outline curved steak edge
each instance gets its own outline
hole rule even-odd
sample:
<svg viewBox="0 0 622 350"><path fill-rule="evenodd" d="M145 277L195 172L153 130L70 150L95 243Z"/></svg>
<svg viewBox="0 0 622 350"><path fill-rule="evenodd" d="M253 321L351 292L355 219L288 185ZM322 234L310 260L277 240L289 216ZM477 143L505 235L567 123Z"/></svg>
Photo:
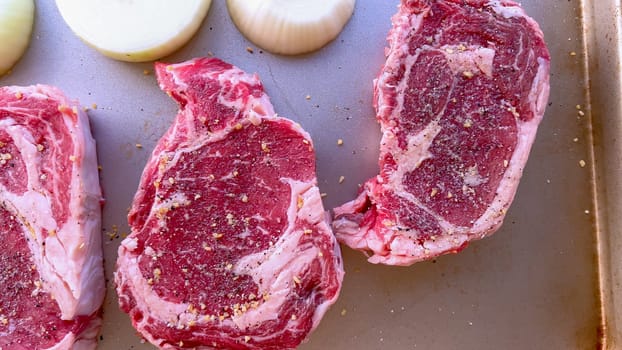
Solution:
<svg viewBox="0 0 622 350"><path fill-rule="evenodd" d="M470 241L487 237L499 228L514 197L539 124L543 116L549 93L549 57L540 28L515 2L506 1L403 0L392 20L393 27L388 37L387 61L374 85L375 98L374 103L383 134L380 155L380 174L366 183L357 199L334 209L333 227L339 240L352 248L366 252L370 262L391 265L408 265L447 253L461 251ZM515 41L519 49L497 37L509 32L509 28L516 31Z"/></svg>
<svg viewBox="0 0 622 350"><path fill-rule="evenodd" d="M91 135L88 118L77 102L68 100L58 88L44 85L26 87L10 86L0 88L0 151L3 159L0 163L0 210L4 218L2 232L5 247L10 246L14 250L1 252L4 271L1 281L5 296L12 300L1 300L0 347L36 349L94 349L101 322L101 307L105 292L101 235L101 193L95 143ZM20 266L11 265L21 262Z"/></svg>
<svg viewBox="0 0 622 350"><path fill-rule="evenodd" d="M160 86L180 104L181 108L173 124L158 143L145 169L128 218L132 232L120 245L115 278L121 308L131 316L134 327L150 342L162 349L294 349L317 326L327 309L336 301L343 277L341 254L323 208L315 174L315 158L311 138L300 126L287 119L276 116L258 78L215 58L200 58L177 64L155 64Z"/></svg>

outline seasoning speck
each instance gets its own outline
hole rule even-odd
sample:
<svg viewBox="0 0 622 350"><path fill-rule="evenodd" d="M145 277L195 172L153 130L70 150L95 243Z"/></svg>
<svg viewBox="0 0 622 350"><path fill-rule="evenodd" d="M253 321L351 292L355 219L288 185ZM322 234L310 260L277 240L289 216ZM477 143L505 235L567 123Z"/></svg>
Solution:
<svg viewBox="0 0 622 350"><path fill-rule="evenodd" d="M345 177L344 176L340 176L338 181L339 183L340 184L344 182L345 181Z"/></svg>
<svg viewBox="0 0 622 350"><path fill-rule="evenodd" d="M252 54L254 53L254 49L252 47L248 46L246 49L246 51Z"/></svg>
<svg viewBox="0 0 622 350"><path fill-rule="evenodd" d="M343 139L338 139L337 141L337 145L338 145L340 146L344 144L344 143Z"/></svg>
<svg viewBox="0 0 622 350"><path fill-rule="evenodd" d="M580 167L583 168L586 166L586 162L584 160L580 160L579 163Z"/></svg>
<svg viewBox="0 0 622 350"><path fill-rule="evenodd" d="M11 154L9 153L3 153L1 154L0 155L0 164L4 165L5 163L6 165L7 161L12 159L13 158Z"/></svg>
<svg viewBox="0 0 622 350"><path fill-rule="evenodd" d="M517 112L516 107L510 107L509 106L508 111L512 113L515 118L521 117L519 116L521 115Z"/></svg>

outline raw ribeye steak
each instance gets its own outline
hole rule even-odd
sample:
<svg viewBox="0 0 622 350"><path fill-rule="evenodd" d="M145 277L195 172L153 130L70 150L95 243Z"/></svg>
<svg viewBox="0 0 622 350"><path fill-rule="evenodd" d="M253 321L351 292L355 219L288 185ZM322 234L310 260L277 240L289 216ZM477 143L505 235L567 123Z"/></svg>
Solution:
<svg viewBox="0 0 622 350"><path fill-rule="evenodd" d="M365 184L358 198L334 210L334 230L339 240L350 247L367 252L370 262L394 265L408 265L446 253L459 251L470 241L490 235L499 228L514 196L547 102L549 90L549 55L539 26L515 3L510 1L454 0L403 0L392 20L393 27L388 37L387 61L374 85L376 113L383 133L380 149L380 174Z"/></svg>
<svg viewBox="0 0 622 350"><path fill-rule="evenodd" d="M134 327L150 342L163 349L291 349L296 347L318 323L338 295L343 275L340 251L326 218L316 181L314 149L308 134L292 121L276 116L258 78L216 58L201 58L178 64L155 64L160 87L178 102L181 108L173 124L158 143L145 169L129 215L131 234L121 243L115 276L121 308L130 315Z"/></svg>
<svg viewBox="0 0 622 350"><path fill-rule="evenodd" d="M0 223L0 331L0 350L95 349L97 334L101 324L100 309L105 293L101 239L101 198L95 143L91 135L88 117L76 102L70 101L57 89L49 86L38 85L29 87L0 87Z"/></svg>

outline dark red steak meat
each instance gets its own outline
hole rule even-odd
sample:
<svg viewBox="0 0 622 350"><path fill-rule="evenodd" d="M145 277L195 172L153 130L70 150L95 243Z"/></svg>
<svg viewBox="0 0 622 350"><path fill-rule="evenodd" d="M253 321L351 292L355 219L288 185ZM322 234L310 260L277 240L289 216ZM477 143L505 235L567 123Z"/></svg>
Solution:
<svg viewBox="0 0 622 350"><path fill-rule="evenodd" d="M388 37L387 61L375 83L375 106L383 135L380 148L380 173L365 184L358 198L335 209L333 226L338 239L352 248L367 252L370 262L394 265L407 265L461 249L470 241L483 238L499 228L516 192L521 175L546 106L549 90L549 55L539 26L515 3L510 1L452 0L403 0L392 20L393 27Z"/></svg>
<svg viewBox="0 0 622 350"><path fill-rule="evenodd" d="M326 310L337 299L343 275L340 251L327 221L316 182L314 149L308 134L292 121L276 116L258 78L218 59L201 58L178 64L155 64L160 87L177 101L181 108L173 124L159 142L146 166L129 215L131 233L120 246L115 277L121 309L130 314L133 325L142 336L161 349L294 349L316 327Z"/></svg>
<svg viewBox="0 0 622 350"><path fill-rule="evenodd" d="M101 197L94 140L91 136L87 115L81 110L76 102L70 101L57 89L49 86L38 85L29 87L0 87L0 224L0 350L38 350L42 349L69 350L95 349L97 334L101 324L100 309L104 296L105 284L103 272L101 237Z"/></svg>

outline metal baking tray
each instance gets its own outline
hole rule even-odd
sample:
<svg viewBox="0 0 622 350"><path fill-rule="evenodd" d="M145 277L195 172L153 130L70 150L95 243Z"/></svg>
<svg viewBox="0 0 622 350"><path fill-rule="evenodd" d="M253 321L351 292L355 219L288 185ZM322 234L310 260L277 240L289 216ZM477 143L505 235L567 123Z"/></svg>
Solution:
<svg viewBox="0 0 622 350"><path fill-rule="evenodd" d="M405 268L370 265L360 253L343 248L346 274L341 297L301 349L562 349L622 348L621 254L622 244L622 115L620 67L621 43L620 0L523 1L524 8L541 24L552 55L551 98L515 200L502 227L494 236L472 244L463 252ZM317 150L319 183L328 209L354 198L360 184L377 173L379 130L372 107L372 81L384 60L385 39L398 1L358 0L353 18L338 39L316 53L293 58L266 54L243 38L228 17L224 0L215 0L201 30L185 47L163 61L177 62L199 56L215 55L261 77L278 113L299 122L313 137ZM104 324L99 349L154 349L135 334L127 316L119 311L112 280L117 248L127 230L126 215L148 155L175 115L178 106L157 87L151 64L131 64L108 59L82 43L64 24L52 0L38 0L32 45L10 75L0 78L1 85L55 84L86 106L97 105L89 114L96 139L106 200L103 227L108 292L104 307Z"/></svg>

